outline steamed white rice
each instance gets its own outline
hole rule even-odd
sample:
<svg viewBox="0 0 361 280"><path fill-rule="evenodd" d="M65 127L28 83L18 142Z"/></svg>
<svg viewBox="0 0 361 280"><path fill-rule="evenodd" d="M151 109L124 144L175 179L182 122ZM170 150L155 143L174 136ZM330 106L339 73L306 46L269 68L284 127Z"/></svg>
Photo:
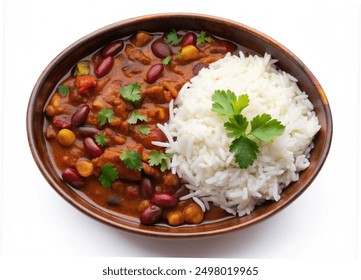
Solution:
<svg viewBox="0 0 361 280"><path fill-rule="evenodd" d="M312 147L312 141L320 126L307 95L298 88L296 78L287 73L277 70L274 65L276 61L267 53L264 57L254 56L245 57L241 51L239 56L229 55L201 70L199 74L188 83L184 85L174 103L170 105L170 120L168 124L158 126L168 138L169 143L157 143L166 148L166 152L173 155L169 163L170 169L185 181L191 193L181 199L193 198L204 210L209 209L210 202L224 209L231 214L242 216L251 212L256 205L268 200L279 200L282 190L292 182L298 180L300 172L309 166L308 156ZM224 125L226 119L211 111L212 103L211 97L217 89L225 90L230 89L237 95L248 94L251 103L242 112L249 120L258 115L266 113L279 120L285 127L284 134L274 139L272 143L259 142L260 152L253 165L246 169L240 169L233 159L234 155L229 149L232 139L228 138Z"/></svg>

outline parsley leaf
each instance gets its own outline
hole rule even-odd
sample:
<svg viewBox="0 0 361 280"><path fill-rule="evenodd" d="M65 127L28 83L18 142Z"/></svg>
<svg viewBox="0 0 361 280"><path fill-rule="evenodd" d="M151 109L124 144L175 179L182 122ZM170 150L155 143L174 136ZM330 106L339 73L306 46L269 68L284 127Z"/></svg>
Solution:
<svg viewBox="0 0 361 280"><path fill-rule="evenodd" d="M180 36L179 38L175 29L171 29L173 30L169 32L166 37L166 43L173 45L176 45L180 43L182 39Z"/></svg>
<svg viewBox="0 0 361 280"><path fill-rule="evenodd" d="M111 122L115 119L113 110L105 108L103 108L99 111L97 120L100 125L103 125L107 122Z"/></svg>
<svg viewBox="0 0 361 280"><path fill-rule="evenodd" d="M206 37L206 35L205 37L206 33L205 31L201 31L200 33L200 37L198 39L197 37L196 44L198 45L202 43L209 42L211 42L212 41L210 37Z"/></svg>
<svg viewBox="0 0 361 280"><path fill-rule="evenodd" d="M119 176L116 168L111 164L106 164L102 166L102 170L99 180L104 188L108 188L110 187L112 182L113 182L120 177Z"/></svg>
<svg viewBox="0 0 361 280"><path fill-rule="evenodd" d="M70 87L69 86L61 85L59 87L58 85L57 91L64 97L68 95L70 91Z"/></svg>
<svg viewBox="0 0 361 280"><path fill-rule="evenodd" d="M244 94L236 97L235 93L229 90L216 90L212 96L212 110L222 116L228 117L228 121L224 123L228 137L234 138L229 148L229 151L235 154L235 161L239 166L241 168L246 168L252 165L259 152L259 146L254 140L258 139L258 140L266 142L271 142L274 137L282 135L284 132L285 128L280 121L271 118L269 114L258 115L249 122L246 117L241 114L242 110L249 105L249 98L247 94Z"/></svg>
<svg viewBox="0 0 361 280"><path fill-rule="evenodd" d="M138 120L141 121L147 121L148 119L149 118L145 115L140 115L138 112L138 110L133 110L130 115L128 119L127 120L128 123L131 124L136 124Z"/></svg>
<svg viewBox="0 0 361 280"><path fill-rule="evenodd" d="M150 166L161 165L160 169L163 173L167 168L167 164L166 159L170 158L172 156L169 154L159 153L158 151L154 150L152 150L151 153L148 158L149 158L148 162Z"/></svg>
<svg viewBox="0 0 361 280"><path fill-rule="evenodd" d="M238 164L240 168L246 168L253 164L254 160L256 159L259 152L259 148L257 144L253 141L243 136L240 136L232 141L229 150L235 154L235 160Z"/></svg>
<svg viewBox="0 0 361 280"><path fill-rule="evenodd" d="M150 127L146 125L142 125L138 126L138 129L139 133L143 134L144 135L149 135L150 131Z"/></svg>
<svg viewBox="0 0 361 280"><path fill-rule="evenodd" d="M273 119L272 120L270 115L268 114L264 114L256 116L252 119L251 124L251 128L252 128L250 133L260 140L266 142L272 142L272 141L274 137L282 135L284 133L285 127L277 120Z"/></svg>
<svg viewBox="0 0 361 280"><path fill-rule="evenodd" d="M107 140L105 132L103 132L99 135L94 135L94 138L97 143L101 146L104 147L108 141L108 138Z"/></svg>
<svg viewBox="0 0 361 280"><path fill-rule="evenodd" d="M164 65L168 65L171 61L172 60L172 56L168 56L166 57L162 60L162 64Z"/></svg>
<svg viewBox="0 0 361 280"><path fill-rule="evenodd" d="M133 150L128 150L130 151L123 151L120 156L120 158L124 163L127 168L130 169L134 170L135 169L139 171L141 171L142 167L141 156Z"/></svg>
<svg viewBox="0 0 361 280"><path fill-rule="evenodd" d="M131 83L133 84L129 84L126 86L122 87L119 91L125 100L134 104L139 104L141 100L141 94L140 96L141 91L141 87L139 83Z"/></svg>
<svg viewBox="0 0 361 280"><path fill-rule="evenodd" d="M234 117L230 117L228 122L224 123L224 125L227 131L228 131L227 136L230 137L235 138L243 136L245 137L246 135L246 130L248 126L248 122L246 118L242 115L235 115Z"/></svg>

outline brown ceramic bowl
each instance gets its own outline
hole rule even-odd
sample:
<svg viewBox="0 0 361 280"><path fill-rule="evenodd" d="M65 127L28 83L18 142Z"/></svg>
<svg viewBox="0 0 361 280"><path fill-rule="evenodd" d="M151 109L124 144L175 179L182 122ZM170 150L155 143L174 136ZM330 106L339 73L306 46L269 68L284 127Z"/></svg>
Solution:
<svg viewBox="0 0 361 280"><path fill-rule="evenodd" d="M152 236L173 237L185 237L208 236L227 232L245 227L260 221L274 214L288 205L307 189L315 178L324 164L330 148L332 136L332 117L327 98L319 83L310 71L295 55L282 45L266 35L245 25L229 20L206 15L175 13L177 14L165 14L149 15L118 22L100 29L82 38L67 48L52 61L42 73L34 88L29 101L27 116L27 130L29 144L34 158L42 174L53 188L66 200L78 209L98 220L123 230ZM103 209L92 203L64 183L54 167L47 151L43 133L44 117L43 110L49 96L60 79L82 58L110 42L117 39L134 33L139 30L154 32L159 31L169 31L170 27L180 30L195 30L208 32L238 43L261 55L267 52L277 59L279 67L297 78L299 87L307 93L315 108L321 127L314 141L315 146L312 152L309 168L300 174L300 179L284 190L279 201L275 202L268 202L258 207L249 215L207 224L203 224L195 226L170 227L162 226L144 226L133 219L107 212Z"/></svg>

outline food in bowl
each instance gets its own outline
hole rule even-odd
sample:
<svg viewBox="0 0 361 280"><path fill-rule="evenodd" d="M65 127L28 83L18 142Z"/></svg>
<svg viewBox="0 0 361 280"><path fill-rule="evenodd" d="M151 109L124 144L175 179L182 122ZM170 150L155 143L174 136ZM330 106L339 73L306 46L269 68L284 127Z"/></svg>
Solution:
<svg viewBox="0 0 361 280"><path fill-rule="evenodd" d="M166 33L155 33L140 31L130 37L119 38L79 61L69 73L59 81L45 107L44 133L53 162L63 180L71 187L107 211L138 218L143 225L151 225L156 223L176 226L216 221L234 215L242 215L250 213L256 205L268 199L278 200L281 190L291 182L297 180L298 172L306 168L313 138L319 128L318 121L306 94L298 89L295 78L277 69L268 54L262 58L240 45L205 32L173 30ZM249 99L249 105L239 111L234 119L242 121L244 130L238 138L244 137L253 150L253 159L247 167L237 163L237 158L229 149L231 140L224 124L231 121L213 110L212 97L216 90L233 92L236 99L245 94ZM249 131L255 122L255 117L263 115L258 122L261 128L270 127L266 124L277 122L283 133L270 134L269 143L262 141ZM250 156L243 149L240 158ZM240 71L233 71L233 61Z"/></svg>

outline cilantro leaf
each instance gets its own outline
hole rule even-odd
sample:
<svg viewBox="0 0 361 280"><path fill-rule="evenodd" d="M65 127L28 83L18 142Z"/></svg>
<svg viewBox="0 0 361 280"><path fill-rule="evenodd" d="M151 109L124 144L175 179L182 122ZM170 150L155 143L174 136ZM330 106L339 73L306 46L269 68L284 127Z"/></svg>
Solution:
<svg viewBox="0 0 361 280"><path fill-rule="evenodd" d="M131 83L133 84L129 84L126 86L122 87L119 91L125 100L134 104L139 104L141 100L141 94L140 96L141 91L141 87L139 83Z"/></svg>
<svg viewBox="0 0 361 280"><path fill-rule="evenodd" d="M94 138L97 143L101 146L104 147L108 141L108 138L107 140L105 132L103 132L99 135L94 135Z"/></svg>
<svg viewBox="0 0 361 280"><path fill-rule="evenodd" d="M64 97L68 95L70 91L70 87L69 86L61 85L59 87L58 85L57 91Z"/></svg>
<svg viewBox="0 0 361 280"><path fill-rule="evenodd" d="M102 170L99 180L104 188L108 188L112 185L110 184L119 178L119 176L117 170L112 164L106 164L102 166Z"/></svg>
<svg viewBox="0 0 361 280"><path fill-rule="evenodd" d="M144 135L149 135L150 131L150 127L146 125L142 125L138 126L138 129L139 133L143 134Z"/></svg>
<svg viewBox="0 0 361 280"><path fill-rule="evenodd" d="M196 44L198 45L202 43L209 42L211 42L212 41L210 37L206 37L206 35L205 37L206 33L205 31L201 31L200 33L200 37L198 39L197 37Z"/></svg>
<svg viewBox="0 0 361 280"><path fill-rule="evenodd" d="M138 112L138 110L133 110L130 115L128 119L127 120L128 123L131 124L135 124L139 121L147 121L148 119L149 118L145 115L140 115Z"/></svg>
<svg viewBox="0 0 361 280"><path fill-rule="evenodd" d="M148 162L150 166L152 166L161 165L160 169L163 173L167 168L167 164L166 160L172 156L169 154L161 153L155 150L152 150L151 153L148 158L149 158Z"/></svg>
<svg viewBox="0 0 361 280"><path fill-rule="evenodd" d="M258 144L244 136L240 136L232 141L229 150L235 154L235 160L238 164L240 168L246 168L252 165L255 159L256 159L259 152L259 149Z"/></svg>
<svg viewBox="0 0 361 280"><path fill-rule="evenodd" d="M248 126L249 123L246 118L242 115L236 115L233 117L229 118L229 121L223 124L228 132L227 135L229 137L235 138L243 136L245 137L246 135L246 130Z"/></svg>
<svg viewBox="0 0 361 280"><path fill-rule="evenodd" d="M240 114L244 108L246 108L249 104L250 101L248 95L246 94L244 94L237 97L239 98L235 99L235 98L231 101L234 114L233 112L233 114L236 115Z"/></svg>
<svg viewBox="0 0 361 280"><path fill-rule="evenodd" d="M135 169L139 171L141 171L142 167L141 156L133 150L128 150L130 151L123 151L120 156L120 158L124 163L127 168L130 169L134 170Z"/></svg>
<svg viewBox="0 0 361 280"><path fill-rule="evenodd" d="M228 121L224 123L224 127L226 128L228 137L235 138L232 142L229 148L229 151L234 153L235 160L238 164L240 168L246 168L251 165L252 165L259 152L259 145L252 140L258 140L266 142L271 142L274 137L282 135L284 132L285 128L280 121L271 118L269 114L256 115L250 123L246 117L241 114L242 110L248 106L250 101L248 95L244 94L237 97L232 91L216 90L212 96L212 110L222 116L228 117ZM249 123L252 128L249 129Z"/></svg>
<svg viewBox="0 0 361 280"><path fill-rule="evenodd" d="M175 29L173 29L167 34L166 38L166 42L167 44L176 45L180 43L182 39L180 36L179 38Z"/></svg>
<svg viewBox="0 0 361 280"><path fill-rule="evenodd" d="M215 90L215 91L211 98L213 102L212 107L212 111L217 113L222 116L233 116L234 114L232 103L236 98L235 94L231 91L227 89L227 92L223 90Z"/></svg>
<svg viewBox="0 0 361 280"><path fill-rule="evenodd" d="M279 136L283 134L285 129L285 126L281 124L281 122L275 119L271 119L271 116L268 114L263 114L257 116L252 119L251 124L251 128L252 128L250 133L260 140L266 142L272 142L273 138L277 136Z"/></svg>
<svg viewBox="0 0 361 280"><path fill-rule="evenodd" d="M99 111L97 120L100 125L103 125L107 122L111 122L115 119L113 110L105 108L103 108Z"/></svg>

